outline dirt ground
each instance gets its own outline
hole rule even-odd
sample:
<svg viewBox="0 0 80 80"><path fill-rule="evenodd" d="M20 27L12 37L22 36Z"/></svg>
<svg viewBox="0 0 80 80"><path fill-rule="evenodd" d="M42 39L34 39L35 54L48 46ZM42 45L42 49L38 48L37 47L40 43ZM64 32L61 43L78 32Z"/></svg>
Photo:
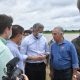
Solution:
<svg viewBox="0 0 80 80"><path fill-rule="evenodd" d="M50 79L49 72L50 74L49 66L47 66L46 69L46 80L50 80Z"/></svg>

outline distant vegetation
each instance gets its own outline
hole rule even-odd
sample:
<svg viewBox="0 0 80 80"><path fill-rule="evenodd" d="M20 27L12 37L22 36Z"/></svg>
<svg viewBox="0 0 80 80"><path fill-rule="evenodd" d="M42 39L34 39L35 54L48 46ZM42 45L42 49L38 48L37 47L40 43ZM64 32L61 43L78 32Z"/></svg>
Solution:
<svg viewBox="0 0 80 80"><path fill-rule="evenodd" d="M80 33L80 30L65 30L64 33ZM46 34L51 34L51 31L47 30L47 31L42 32Z"/></svg>

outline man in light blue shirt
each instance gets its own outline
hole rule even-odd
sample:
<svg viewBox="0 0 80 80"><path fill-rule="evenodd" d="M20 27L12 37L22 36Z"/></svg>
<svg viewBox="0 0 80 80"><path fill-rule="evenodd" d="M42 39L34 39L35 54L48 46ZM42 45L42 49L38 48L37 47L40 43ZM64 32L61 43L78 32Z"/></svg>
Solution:
<svg viewBox="0 0 80 80"><path fill-rule="evenodd" d="M23 42L22 40L21 49L21 53L26 54L29 58L29 56L33 56L34 58L35 59L30 59L26 61L25 72L27 76L28 74L29 79L32 80L45 80L46 67L44 62L46 61L46 58L48 54L48 49L47 42L45 38L42 34L44 27L42 24L38 23L37 23L33 25L33 33L30 35L24 38Z"/></svg>
<svg viewBox="0 0 80 80"><path fill-rule="evenodd" d="M63 29L60 27L55 27L52 32L53 37L55 41L51 46L51 65L52 69L51 72L53 69L53 80L73 80L74 79L76 74L77 74L77 70L79 67L77 54L76 50L74 46L71 42L68 41L63 38Z"/></svg>
<svg viewBox="0 0 80 80"><path fill-rule="evenodd" d="M24 71L24 62L26 61L27 57L28 56L20 53L20 49L18 48L20 48L20 44L22 40L24 29L24 28L19 25L12 25L12 37L11 35L9 42L8 40L7 45L11 51L14 57L19 57L20 60L18 64L18 67Z"/></svg>
<svg viewBox="0 0 80 80"><path fill-rule="evenodd" d="M6 65L12 58L13 60L13 56L9 49L6 45L7 41L5 40L9 39L10 35L11 37L12 30L11 26L13 21L12 17L2 14L0 14L0 80L2 80L2 77L5 76L4 69L6 69Z"/></svg>

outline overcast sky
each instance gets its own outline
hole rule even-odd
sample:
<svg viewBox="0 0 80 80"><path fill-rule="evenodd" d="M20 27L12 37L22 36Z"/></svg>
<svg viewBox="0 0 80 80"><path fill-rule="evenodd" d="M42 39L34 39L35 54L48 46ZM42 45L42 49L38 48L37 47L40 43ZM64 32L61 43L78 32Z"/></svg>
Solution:
<svg viewBox="0 0 80 80"><path fill-rule="evenodd" d="M45 30L51 30L56 26L60 26L64 28L64 29L73 30L78 29L76 30L80 29L80 14L77 8L76 2L78 1L75 0L0 0L0 14L5 13L3 14L7 14L13 17L14 21L13 25L14 24L18 24L22 26L26 29L28 29L33 26L33 24L38 22L43 24L45 26Z"/></svg>

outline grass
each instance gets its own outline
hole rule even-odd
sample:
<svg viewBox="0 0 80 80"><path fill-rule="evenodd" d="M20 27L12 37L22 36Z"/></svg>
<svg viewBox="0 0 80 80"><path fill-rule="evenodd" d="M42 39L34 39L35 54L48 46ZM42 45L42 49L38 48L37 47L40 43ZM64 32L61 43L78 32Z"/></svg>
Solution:
<svg viewBox="0 0 80 80"><path fill-rule="evenodd" d="M73 33L77 34L80 34L80 31L64 31L65 34L75 34ZM51 31L47 32L44 31L43 34L52 34L52 32Z"/></svg>

